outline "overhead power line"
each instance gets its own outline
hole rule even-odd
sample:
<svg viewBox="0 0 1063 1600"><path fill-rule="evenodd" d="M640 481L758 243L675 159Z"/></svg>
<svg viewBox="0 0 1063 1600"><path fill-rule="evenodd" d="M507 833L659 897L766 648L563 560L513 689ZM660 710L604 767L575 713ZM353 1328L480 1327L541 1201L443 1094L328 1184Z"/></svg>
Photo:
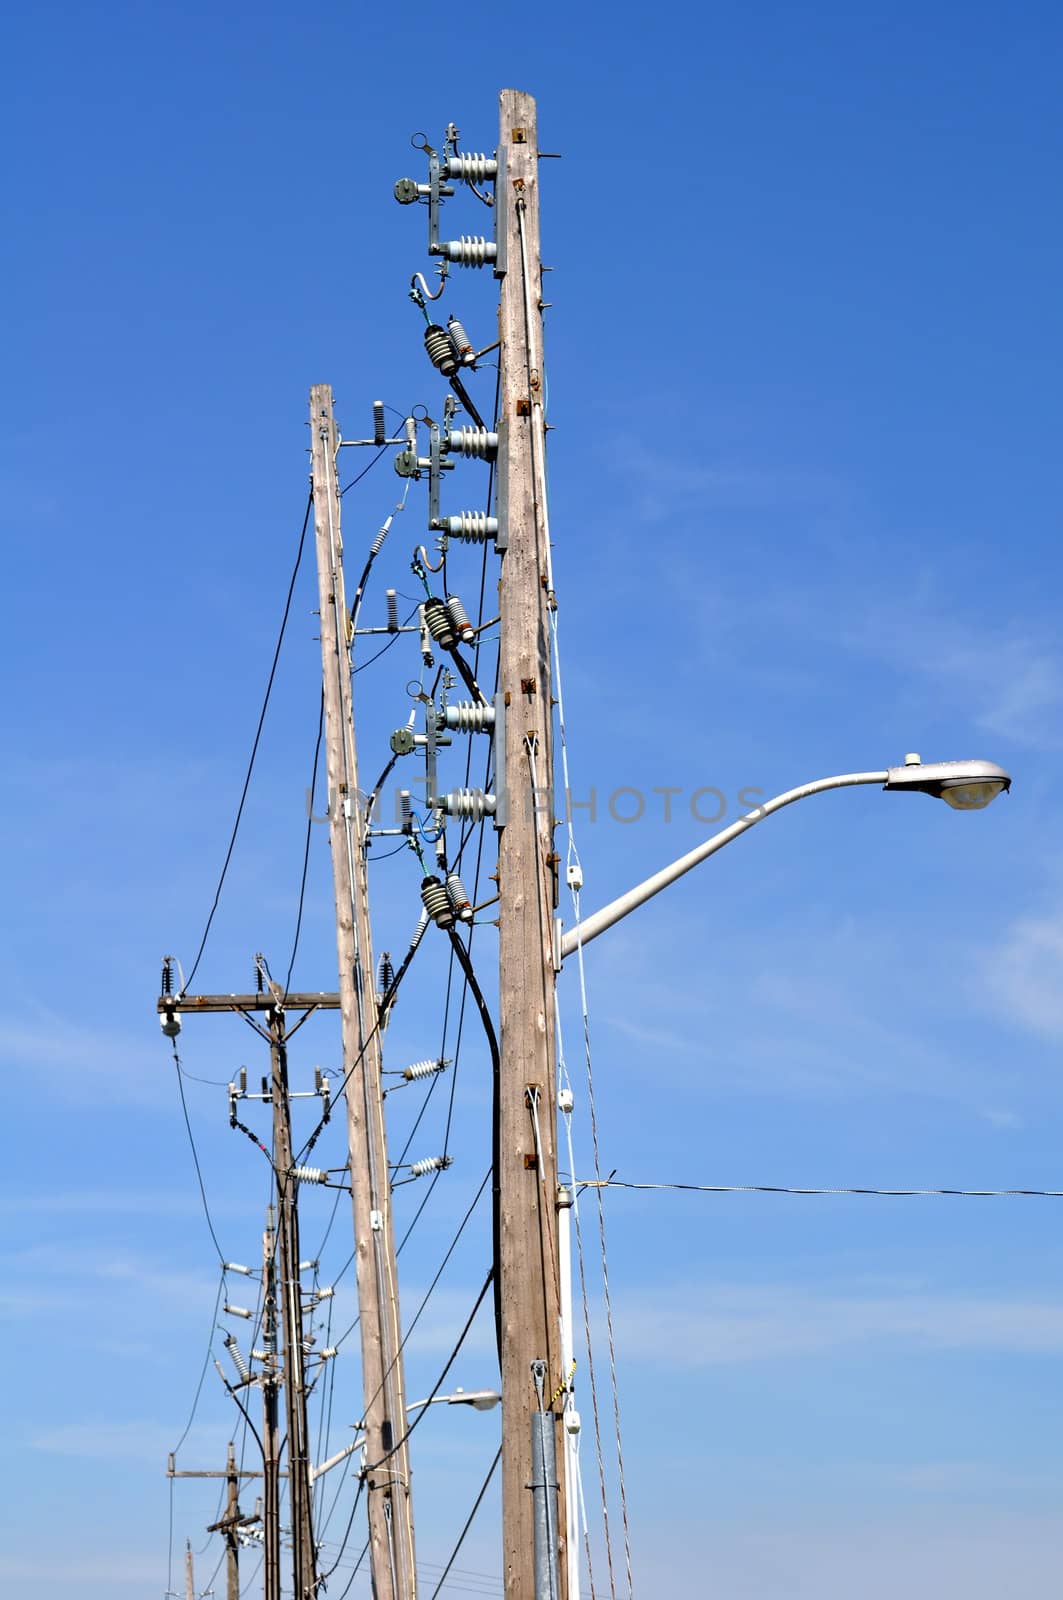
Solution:
<svg viewBox="0 0 1063 1600"><path fill-rule="evenodd" d="M196 955L182 991L187 992L198 969L218 906L235 845L247 797L288 620L296 582L301 563L313 502L312 493L308 498L294 564L287 592L280 626L234 823L212 903Z"/></svg>
<svg viewBox="0 0 1063 1600"><path fill-rule="evenodd" d="M867 1186L800 1186L748 1184L744 1185L708 1185L673 1182L632 1182L612 1178L603 1180L576 1180L578 1189L593 1188L600 1190L611 1188L650 1191L682 1191L714 1194L743 1193L785 1194L803 1196L938 1197L995 1198L1027 1197L1044 1198L1063 1198L1063 1190L1028 1188L983 1189L939 1187L909 1188L883 1188Z"/></svg>

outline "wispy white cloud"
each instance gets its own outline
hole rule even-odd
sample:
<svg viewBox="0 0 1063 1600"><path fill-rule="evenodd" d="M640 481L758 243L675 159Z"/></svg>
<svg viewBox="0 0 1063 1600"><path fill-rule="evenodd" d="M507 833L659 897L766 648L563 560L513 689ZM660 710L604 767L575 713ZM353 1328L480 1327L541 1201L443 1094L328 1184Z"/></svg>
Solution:
<svg viewBox="0 0 1063 1600"><path fill-rule="evenodd" d="M617 1318L622 1353L629 1358L650 1358L667 1350L669 1361L694 1370L708 1365L819 1358L843 1350L885 1345L930 1351L980 1350L1025 1355L1057 1354L1063 1350L1063 1299L1044 1297L1011 1298L919 1292L852 1295L781 1284L759 1286L715 1284L693 1291L657 1285L622 1306Z"/></svg>
<svg viewBox="0 0 1063 1600"><path fill-rule="evenodd" d="M93 1556L78 1555L51 1557L37 1550L29 1557L14 1555L0 1556L0 1577L16 1582L24 1582L38 1588L44 1584L67 1584L81 1593L86 1582L98 1580L109 1588L114 1584L136 1586L142 1590L147 1586L160 1587L165 1576L165 1562L156 1555L131 1556L117 1549L106 1554Z"/></svg>
<svg viewBox="0 0 1063 1600"><path fill-rule="evenodd" d="M86 1028L80 1020L34 1004L5 1031L4 1048L7 1067L25 1069L47 1079L49 1092L60 1092L67 1100L158 1106L167 1103L164 1084L142 1036Z"/></svg>
<svg viewBox="0 0 1063 1600"><path fill-rule="evenodd" d="M984 956L983 967L986 990L994 1006L1010 1020L1050 1038L1063 1038L1063 911L1018 919L1006 931L999 944Z"/></svg>
<svg viewBox="0 0 1063 1600"><path fill-rule="evenodd" d="M844 631L845 642L856 651L895 663L897 668L933 680L948 699L963 702L978 728L1021 744L1045 748L1063 747L1063 658L1055 642L1032 624L993 622L991 650L985 647L985 629L977 626L977 619L959 619L934 603L900 603L899 595L884 605L881 599L860 608L854 626Z"/></svg>
<svg viewBox="0 0 1063 1600"><path fill-rule="evenodd" d="M164 1463L181 1430L173 1424L138 1419L119 1422L101 1419L60 1425L39 1430L28 1438L30 1448L40 1452L60 1456L111 1461ZM195 1425L189 1432L183 1448L188 1458L197 1453L204 1459L222 1459L227 1437L223 1423L214 1427Z"/></svg>
<svg viewBox="0 0 1063 1600"><path fill-rule="evenodd" d="M938 1600L941 1595L964 1596L964 1600L998 1600L998 1596L1035 1596L1045 1591L1045 1574L1057 1570L1063 1555L1063 1532L1058 1515L1009 1512L982 1504L945 1508L936 1494L928 1506L855 1519L841 1514L836 1494L820 1516L802 1505L799 1517L793 1511L795 1488L789 1485L790 1511L774 1517L759 1506L757 1517L724 1522L709 1515L676 1526L657 1518L638 1542L636 1580L648 1591L663 1593L703 1593L705 1571L711 1566L714 1587L734 1600L848 1600L893 1600L901 1593L909 1600Z"/></svg>

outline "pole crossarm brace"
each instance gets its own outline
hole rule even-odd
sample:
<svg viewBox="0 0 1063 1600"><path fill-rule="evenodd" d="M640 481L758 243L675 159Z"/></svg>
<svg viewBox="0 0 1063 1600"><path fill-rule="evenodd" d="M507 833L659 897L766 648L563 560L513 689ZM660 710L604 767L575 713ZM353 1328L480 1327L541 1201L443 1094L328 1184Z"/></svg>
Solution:
<svg viewBox="0 0 1063 1600"><path fill-rule="evenodd" d="M766 801L683 856L616 899L560 937L558 954L560 961L576 951L766 817L799 800L825 791L865 785L881 785L885 790L919 792L943 799L958 809L982 809L997 794L1010 789L1011 775L993 762L977 760L924 763L915 755L908 757L903 765L887 769L833 776L796 787Z"/></svg>
<svg viewBox="0 0 1063 1600"><path fill-rule="evenodd" d="M160 1014L172 1012L193 1014L199 1012L204 1014L229 1011L265 1011L276 1010L280 1004L283 1010L337 1010L340 1006L340 996L335 993L288 993L280 1003L275 995L268 992L251 994L161 995L157 1002L157 1010Z"/></svg>

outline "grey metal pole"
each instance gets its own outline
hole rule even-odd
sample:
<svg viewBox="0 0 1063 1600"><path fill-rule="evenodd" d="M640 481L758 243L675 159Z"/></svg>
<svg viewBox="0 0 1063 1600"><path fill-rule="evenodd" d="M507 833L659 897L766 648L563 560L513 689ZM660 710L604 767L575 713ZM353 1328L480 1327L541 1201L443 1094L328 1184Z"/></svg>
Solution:
<svg viewBox="0 0 1063 1600"><path fill-rule="evenodd" d="M544 1361L532 1362L532 1371L540 1408L531 1414L531 1489L533 1500L533 1567L535 1600L558 1600L559 1579L558 1560L558 1500L559 1490L556 1449L556 1415L546 1407L544 1391L547 1369Z"/></svg>
<svg viewBox="0 0 1063 1600"><path fill-rule="evenodd" d="M830 790L854 786L886 783L890 771L885 770L839 775L799 786L763 803L680 858L580 922L577 926L565 932L560 941L560 953L563 959L586 944L720 849L766 817L800 799Z"/></svg>

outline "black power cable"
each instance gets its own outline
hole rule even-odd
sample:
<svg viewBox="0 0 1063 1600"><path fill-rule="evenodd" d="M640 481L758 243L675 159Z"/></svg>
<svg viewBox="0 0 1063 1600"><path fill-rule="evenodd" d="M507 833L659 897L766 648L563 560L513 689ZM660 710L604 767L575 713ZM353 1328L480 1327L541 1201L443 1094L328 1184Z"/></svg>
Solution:
<svg viewBox="0 0 1063 1600"><path fill-rule="evenodd" d="M500 1260L501 1238L500 1169L500 1053L492 1017L478 983L470 956L454 925L448 930L453 948L481 1016L492 1062L492 1229L493 1257L496 1262ZM502 1359L502 1313L500 1275L495 1274L494 1307L497 1349L500 1368Z"/></svg>
<svg viewBox="0 0 1063 1600"><path fill-rule="evenodd" d="M296 582L301 564L313 502L312 493L308 498L294 564L286 596L282 618L243 785L231 834L212 904L192 967L182 987L182 993L187 992L198 969L218 906L235 845L248 793L284 638Z"/></svg>

